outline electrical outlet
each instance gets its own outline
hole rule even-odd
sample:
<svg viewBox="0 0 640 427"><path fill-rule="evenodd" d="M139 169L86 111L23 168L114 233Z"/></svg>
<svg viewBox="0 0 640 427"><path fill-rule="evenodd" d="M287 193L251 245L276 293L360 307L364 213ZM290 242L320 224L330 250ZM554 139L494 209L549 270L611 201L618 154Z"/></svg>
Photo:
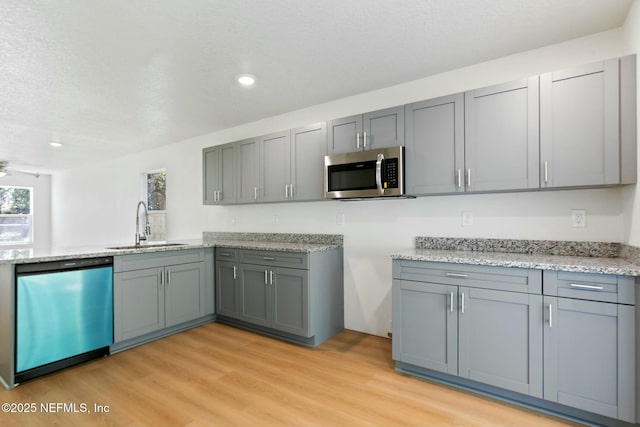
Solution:
<svg viewBox="0 0 640 427"><path fill-rule="evenodd" d="M473 216L473 212L469 211L464 211L466 212L462 212L462 226L465 227L469 227L473 226L473 221L474 223Z"/></svg>
<svg viewBox="0 0 640 427"><path fill-rule="evenodd" d="M336 216L336 221L338 225L344 225L345 223L345 214L343 213L337 213Z"/></svg>
<svg viewBox="0 0 640 427"><path fill-rule="evenodd" d="M234 216L230 216L229 219L229 224L231 225L235 225L236 223L236 217Z"/></svg>
<svg viewBox="0 0 640 427"><path fill-rule="evenodd" d="M571 211L571 226L573 227L577 227L582 228L586 227L586 210L580 209L574 209L572 210Z"/></svg>
<svg viewBox="0 0 640 427"><path fill-rule="evenodd" d="M273 224L276 225L279 223L279 216L277 215L273 215Z"/></svg>

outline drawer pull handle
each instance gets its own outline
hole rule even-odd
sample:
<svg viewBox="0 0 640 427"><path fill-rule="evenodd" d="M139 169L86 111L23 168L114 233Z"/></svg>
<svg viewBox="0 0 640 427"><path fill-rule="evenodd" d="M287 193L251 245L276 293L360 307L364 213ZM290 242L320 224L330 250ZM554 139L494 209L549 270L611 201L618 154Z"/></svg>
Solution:
<svg viewBox="0 0 640 427"><path fill-rule="evenodd" d="M461 313L464 314L465 312L465 295L463 291L461 294Z"/></svg>
<svg viewBox="0 0 640 427"><path fill-rule="evenodd" d="M573 284L574 283L570 284L571 289L572 288L584 289L593 290L604 290L604 287L602 286L589 285L579 284Z"/></svg>
<svg viewBox="0 0 640 427"><path fill-rule="evenodd" d="M449 273L449 272L445 274L447 275L445 276L449 277L462 278L467 278L468 276L467 274L455 273Z"/></svg>
<svg viewBox="0 0 640 427"><path fill-rule="evenodd" d="M220 256L224 256L226 257L233 256L233 254L231 253L226 253L222 252L221 254L220 252Z"/></svg>
<svg viewBox="0 0 640 427"><path fill-rule="evenodd" d="M263 257L263 260L271 261L275 261L276 258L270 257Z"/></svg>

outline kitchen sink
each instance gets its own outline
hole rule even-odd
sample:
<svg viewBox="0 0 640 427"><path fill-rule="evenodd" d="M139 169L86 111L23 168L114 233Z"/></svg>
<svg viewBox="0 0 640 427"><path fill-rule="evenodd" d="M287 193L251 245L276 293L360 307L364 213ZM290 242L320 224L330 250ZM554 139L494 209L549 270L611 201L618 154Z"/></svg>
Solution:
<svg viewBox="0 0 640 427"><path fill-rule="evenodd" d="M184 243L159 243L157 244L150 244L134 245L124 246L108 247L105 249L118 250L131 250L136 249L157 248L181 246L187 245Z"/></svg>

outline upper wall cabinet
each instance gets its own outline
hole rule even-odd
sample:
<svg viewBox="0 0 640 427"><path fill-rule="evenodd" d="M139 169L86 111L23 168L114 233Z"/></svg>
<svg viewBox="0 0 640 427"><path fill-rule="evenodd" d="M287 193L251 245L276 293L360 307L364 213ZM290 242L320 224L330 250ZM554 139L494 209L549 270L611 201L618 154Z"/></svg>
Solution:
<svg viewBox="0 0 640 427"><path fill-rule="evenodd" d="M260 153L258 137L236 142L237 161L235 165L237 181L237 196L236 201L239 203L246 203L257 202L259 197Z"/></svg>
<svg viewBox="0 0 640 427"><path fill-rule="evenodd" d="M329 121L328 142L328 150L329 154L347 153L356 151L389 147L404 145L404 107L401 106L353 116Z"/></svg>
<svg viewBox="0 0 640 427"><path fill-rule="evenodd" d="M235 161L235 143L231 143L203 149L203 204L207 205L224 204L236 203L236 183L235 174L236 170Z"/></svg>
<svg viewBox="0 0 640 427"><path fill-rule="evenodd" d="M291 130L291 179L287 198L290 200L321 200L324 196L324 186L323 161L324 157L327 153L327 129L326 122L323 122Z"/></svg>
<svg viewBox="0 0 640 427"><path fill-rule="evenodd" d="M405 153L407 189L407 193L415 195L424 194L452 193L458 191L464 191L462 172L464 168L464 116L463 95L462 93L415 103L405 106L406 134L406 148Z"/></svg>
<svg viewBox="0 0 640 427"><path fill-rule="evenodd" d="M635 182L636 177L635 156L635 132L636 127L635 104L635 56L614 59L565 70L544 74L540 78L540 122L541 184L542 188L609 185Z"/></svg>
<svg viewBox="0 0 640 427"><path fill-rule="evenodd" d="M290 154L291 146L290 131L288 130L264 136L259 138L260 144L260 189L258 199L264 202L270 202L286 200L288 197L288 191L291 180L290 175L291 156Z"/></svg>
<svg viewBox="0 0 640 427"><path fill-rule="evenodd" d="M538 77L531 78L465 92L465 169L463 173L458 169L457 176L463 175L462 179L458 178L458 187L463 180L467 191L497 191L539 188L539 148Z"/></svg>

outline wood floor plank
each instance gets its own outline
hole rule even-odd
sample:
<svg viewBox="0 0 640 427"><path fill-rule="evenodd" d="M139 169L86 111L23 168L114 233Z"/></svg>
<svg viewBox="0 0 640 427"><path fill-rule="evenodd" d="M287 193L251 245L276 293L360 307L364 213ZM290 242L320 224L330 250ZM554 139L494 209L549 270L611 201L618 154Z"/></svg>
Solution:
<svg viewBox="0 0 640 427"><path fill-rule="evenodd" d="M56 373L26 382L13 390L0 392L0 403L36 404L36 413L0 413L0 425L5 426L139 426L301 426L387 426L391 425L440 426L555 426L572 425L567 422L501 402L397 373L393 368L390 340L346 330L314 350L269 338L218 323L212 323ZM64 409L86 405L90 413L70 413ZM41 408L56 408L56 404L68 405L61 410L46 412ZM94 405L102 405L108 412L94 413Z"/></svg>

